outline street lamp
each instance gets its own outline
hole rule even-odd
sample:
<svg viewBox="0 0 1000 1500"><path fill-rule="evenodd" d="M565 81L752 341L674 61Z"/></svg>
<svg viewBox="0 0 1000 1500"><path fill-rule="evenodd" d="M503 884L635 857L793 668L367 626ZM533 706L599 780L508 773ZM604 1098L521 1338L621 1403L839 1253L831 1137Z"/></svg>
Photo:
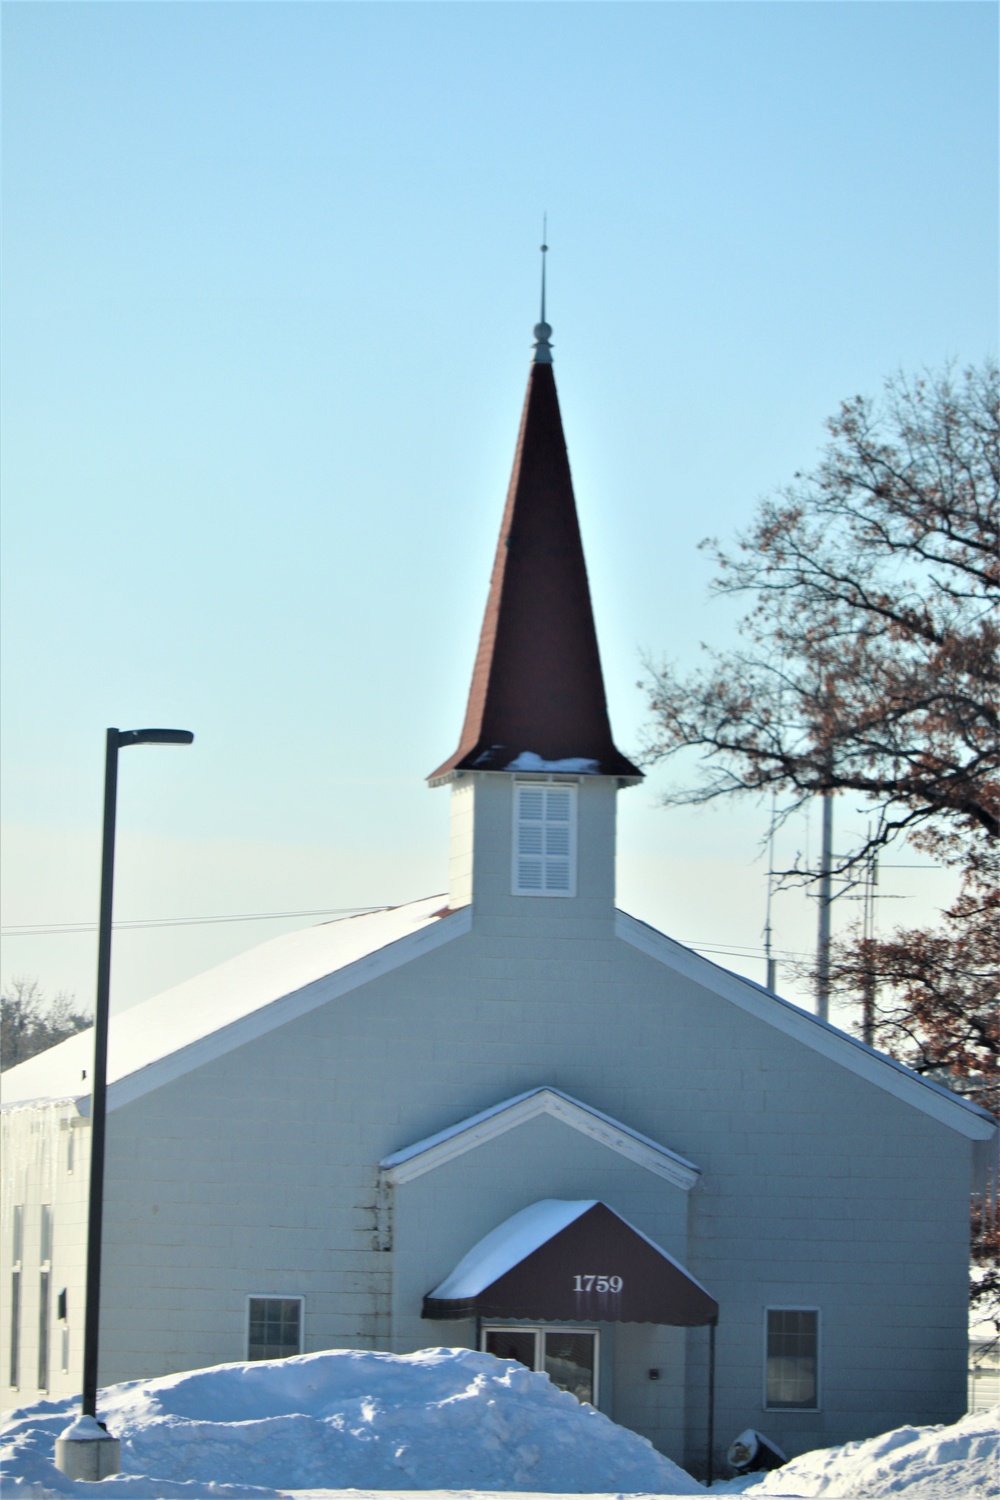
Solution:
<svg viewBox="0 0 1000 1500"><path fill-rule="evenodd" d="M192 744L195 735L187 730L152 728L126 731L107 729L97 988L95 1017L91 1117L91 1141L84 1340L81 1415L56 1441L56 1466L74 1478L98 1480L118 1471L120 1445L96 1423L106 1106L107 1062L118 753L121 748L139 744Z"/></svg>

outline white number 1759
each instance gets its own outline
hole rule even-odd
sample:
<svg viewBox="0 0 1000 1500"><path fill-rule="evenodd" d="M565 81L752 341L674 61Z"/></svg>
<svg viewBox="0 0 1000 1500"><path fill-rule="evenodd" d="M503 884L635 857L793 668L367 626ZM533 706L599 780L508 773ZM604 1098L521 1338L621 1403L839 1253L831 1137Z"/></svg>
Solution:
<svg viewBox="0 0 1000 1500"><path fill-rule="evenodd" d="M609 1276L589 1274L574 1276L574 1292L595 1291L599 1293L620 1293L623 1287L623 1278L617 1274Z"/></svg>

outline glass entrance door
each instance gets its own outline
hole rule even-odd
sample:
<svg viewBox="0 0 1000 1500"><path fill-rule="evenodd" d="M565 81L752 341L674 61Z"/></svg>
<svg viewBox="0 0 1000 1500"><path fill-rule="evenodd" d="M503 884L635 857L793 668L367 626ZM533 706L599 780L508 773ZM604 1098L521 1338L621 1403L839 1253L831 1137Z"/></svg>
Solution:
<svg viewBox="0 0 1000 1500"><path fill-rule="evenodd" d="M499 1358L517 1360L530 1369L547 1373L554 1385L573 1394L579 1401L597 1405L597 1332L566 1329L514 1327L485 1327L482 1333L482 1348Z"/></svg>

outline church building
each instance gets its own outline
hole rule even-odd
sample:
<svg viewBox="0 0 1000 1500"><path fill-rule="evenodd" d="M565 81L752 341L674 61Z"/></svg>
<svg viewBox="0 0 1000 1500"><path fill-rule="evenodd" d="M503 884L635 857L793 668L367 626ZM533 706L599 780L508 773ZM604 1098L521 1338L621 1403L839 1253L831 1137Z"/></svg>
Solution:
<svg viewBox="0 0 1000 1500"><path fill-rule="evenodd" d="M760 1428L790 1455L910 1423L952 1422L966 1410L969 1200L995 1148L995 1123L982 1111L751 981L728 972L615 907L615 802L642 774L613 742L547 326L540 323L459 747L428 778L451 798L451 849L448 893L281 936L113 1018L110 1037L100 1374L102 1383L338 1347L410 1351L433 1345L476 1347L525 1363L641 1435L698 1476L744 1428ZM80 1390L92 1036L86 1031L4 1074L3 1215L0 1227L0 1372L6 1406Z"/></svg>

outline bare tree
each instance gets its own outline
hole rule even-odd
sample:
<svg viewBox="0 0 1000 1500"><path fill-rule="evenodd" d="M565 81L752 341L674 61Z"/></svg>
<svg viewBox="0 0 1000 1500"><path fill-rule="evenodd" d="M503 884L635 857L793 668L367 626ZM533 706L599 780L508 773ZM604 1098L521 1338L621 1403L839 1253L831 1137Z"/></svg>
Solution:
<svg viewBox="0 0 1000 1500"><path fill-rule="evenodd" d="M0 996L0 1069L5 1071L91 1025L93 1016L76 1009L76 999L61 992L48 1002L36 978L14 977Z"/></svg>
<svg viewBox="0 0 1000 1500"><path fill-rule="evenodd" d="M749 600L736 650L712 653L706 669L684 678L668 666L653 671L647 684L652 712L650 759L666 759L693 746L704 754L698 780L668 792L667 802L688 803L771 790L781 798L785 816L815 794L841 794L874 814L868 834L838 857L841 871L858 867L881 845L901 835L960 871L963 888L938 929L896 933L881 941L855 934L836 948L831 979L842 995L866 1001L874 1039L919 1070L945 1076L984 1102L997 1106L1000 865L1000 382L994 363L961 375L890 380L880 403L855 397L829 423L830 440L817 469L763 504L733 555L713 544L719 567L717 590Z"/></svg>
<svg viewBox="0 0 1000 1500"><path fill-rule="evenodd" d="M945 822L996 837L1000 829L1000 406L995 364L962 375L890 380L881 403L855 397L828 424L831 440L817 469L760 506L755 522L732 554L709 542L718 562L717 592L748 597L737 649L709 653L706 669L685 678L667 664L652 668L646 685L652 713L648 758L661 761L693 746L704 753L702 776L667 793L668 803L695 803L733 794L777 791L786 815L818 792L847 792L876 813L870 838L848 851L841 865L852 865L895 836Z"/></svg>

